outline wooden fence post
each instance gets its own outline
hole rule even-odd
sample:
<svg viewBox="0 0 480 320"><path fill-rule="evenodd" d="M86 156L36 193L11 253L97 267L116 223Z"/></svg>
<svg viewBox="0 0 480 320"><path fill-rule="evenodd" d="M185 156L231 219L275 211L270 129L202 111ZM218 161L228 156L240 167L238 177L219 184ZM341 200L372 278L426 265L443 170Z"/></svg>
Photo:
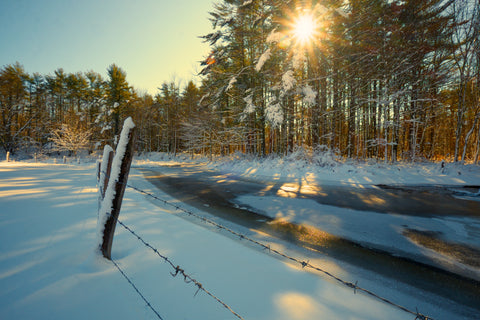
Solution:
<svg viewBox="0 0 480 320"><path fill-rule="evenodd" d="M114 197L111 204L110 212L104 226L101 248L101 251L104 257L111 260L111 251L114 233L120 210L125 189L134 152L134 139L135 127L130 117L125 122L121 135L122 137L126 134L128 138L128 142L125 148L125 152L119 152L119 147L121 147L121 140L117 147L117 151L113 161L113 165L120 163L120 170L117 179L115 176L111 177L108 186L108 188L105 194L111 192L110 188L114 188ZM125 126L129 120L129 126ZM104 201L108 201L111 199L104 199ZM101 215L106 213L100 212ZM114 170L112 167L112 174ZM128 130L125 132L123 130Z"/></svg>
<svg viewBox="0 0 480 320"><path fill-rule="evenodd" d="M10 153L11 152L7 151L6 156L6 162L9 162L10 158Z"/></svg>

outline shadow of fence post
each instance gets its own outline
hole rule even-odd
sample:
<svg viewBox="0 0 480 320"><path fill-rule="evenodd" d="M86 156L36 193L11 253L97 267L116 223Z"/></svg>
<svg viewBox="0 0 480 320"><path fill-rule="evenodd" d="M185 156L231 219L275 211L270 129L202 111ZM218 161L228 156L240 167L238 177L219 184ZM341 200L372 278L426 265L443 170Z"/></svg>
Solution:
<svg viewBox="0 0 480 320"><path fill-rule="evenodd" d="M111 206L108 207L109 212L99 212L99 219L101 219L103 214L107 214L107 218L103 230L102 242L100 246L100 249L104 257L111 260L111 252L116 223L117 222L127 182L134 151L134 141L135 127L131 121L133 126L124 126L121 136L127 135L128 139L124 152L119 152L119 146L117 146L117 152L113 158L113 151L108 153L108 160L112 155L113 159L112 163L110 166L113 174L113 170L112 166L119 165L120 167L117 176L110 176L111 172L105 175L106 182L103 182L104 191L100 194L102 198L107 194L113 191L109 189L114 187L114 195L113 199L103 199L101 201L111 201ZM127 129L127 133L123 131ZM102 180L98 183L101 184ZM125 123L129 120L128 118Z"/></svg>

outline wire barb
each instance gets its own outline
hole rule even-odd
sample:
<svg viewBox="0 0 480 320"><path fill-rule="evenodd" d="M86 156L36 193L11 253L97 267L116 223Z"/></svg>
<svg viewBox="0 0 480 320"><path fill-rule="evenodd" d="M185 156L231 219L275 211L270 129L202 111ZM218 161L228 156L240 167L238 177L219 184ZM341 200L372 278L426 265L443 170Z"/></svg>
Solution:
<svg viewBox="0 0 480 320"><path fill-rule="evenodd" d="M433 318L430 318L418 312L418 308L416 308L416 313L417 311L416 315L415 320L428 320Z"/></svg>

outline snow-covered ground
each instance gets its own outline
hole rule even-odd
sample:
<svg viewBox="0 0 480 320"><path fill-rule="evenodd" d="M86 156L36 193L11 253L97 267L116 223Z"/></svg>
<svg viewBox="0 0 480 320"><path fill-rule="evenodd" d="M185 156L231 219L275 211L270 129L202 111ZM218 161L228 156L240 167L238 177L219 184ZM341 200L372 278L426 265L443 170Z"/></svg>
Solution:
<svg viewBox="0 0 480 320"><path fill-rule="evenodd" d="M96 252L97 191L94 164L40 164L16 162L12 163L0 162L0 319L157 319L155 315L110 261L103 260ZM178 211L155 204L140 193L127 188L119 218L148 242L226 303L245 319L415 319L412 315L341 285L324 275L307 272L297 265L275 257L242 241L182 219ZM196 293L198 287L184 282L182 277L171 277L172 268L118 224L112 251L112 257L145 297L164 319L235 319L234 315L203 292ZM282 179L301 176L305 178L362 184L393 181L397 183L474 184L479 182L480 172L477 167L447 167L448 172L442 176L440 166L405 166L404 174L392 175L398 168L386 166L384 172L376 167L346 165L324 166L324 176L298 164L284 163L276 167L273 159L270 163L240 161L211 163L215 168L252 178L267 179L283 175ZM387 289L376 281L359 278L359 284L412 310L416 309L436 319L458 319L458 314L432 297L427 298ZM318 259L310 262L331 272L345 280L355 282L348 269L328 258ZM164 199L175 202L172 198L151 186L134 168L130 175L129 183L156 194ZM134 166L159 165L151 160L178 161L155 155L135 161ZM280 241L271 247L288 250ZM423 176L421 183L414 176ZM380 175L385 180L373 180ZM190 210L197 210L180 204Z"/></svg>
<svg viewBox="0 0 480 320"><path fill-rule="evenodd" d="M296 181L300 179L305 182L320 185L355 185L366 187L380 184L393 185L446 185L451 186L480 185L480 166L471 164L438 163L428 162L388 164L381 162L341 161L328 153L311 156L300 150L285 157L274 157L260 158L244 156L240 154L229 157L219 157L210 162L207 158L192 157L186 154L182 154L175 156L164 153L147 153L136 158L134 165L142 167L194 162L203 164L216 170L227 172L251 179L270 181Z"/></svg>

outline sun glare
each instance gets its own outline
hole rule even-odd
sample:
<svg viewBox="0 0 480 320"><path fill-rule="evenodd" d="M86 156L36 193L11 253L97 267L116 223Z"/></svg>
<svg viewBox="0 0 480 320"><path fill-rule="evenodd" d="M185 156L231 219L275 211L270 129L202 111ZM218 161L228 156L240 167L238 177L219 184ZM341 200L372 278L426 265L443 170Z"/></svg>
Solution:
<svg viewBox="0 0 480 320"><path fill-rule="evenodd" d="M295 20L293 32L295 37L300 44L305 44L311 41L314 37L317 26L312 14L307 13L300 16Z"/></svg>

